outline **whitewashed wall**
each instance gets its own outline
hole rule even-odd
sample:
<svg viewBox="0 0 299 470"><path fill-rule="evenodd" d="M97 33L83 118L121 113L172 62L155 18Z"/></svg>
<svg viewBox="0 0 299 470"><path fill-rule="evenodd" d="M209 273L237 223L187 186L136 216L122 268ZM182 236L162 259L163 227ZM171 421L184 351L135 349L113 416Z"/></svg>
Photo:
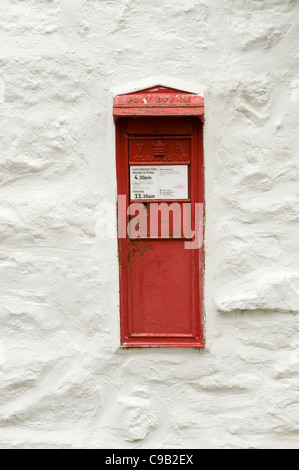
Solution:
<svg viewBox="0 0 299 470"><path fill-rule="evenodd" d="M1 0L0 105L1 144L0 165L0 320L0 447L171 448L299 448L299 316L298 109L299 105L298 42L299 2L289 0ZM207 216L205 294L207 347L203 350L166 349L120 350L119 343L117 240L103 238L104 205L115 205L116 187L112 109L113 93L159 83L204 92L206 107L205 142Z"/></svg>

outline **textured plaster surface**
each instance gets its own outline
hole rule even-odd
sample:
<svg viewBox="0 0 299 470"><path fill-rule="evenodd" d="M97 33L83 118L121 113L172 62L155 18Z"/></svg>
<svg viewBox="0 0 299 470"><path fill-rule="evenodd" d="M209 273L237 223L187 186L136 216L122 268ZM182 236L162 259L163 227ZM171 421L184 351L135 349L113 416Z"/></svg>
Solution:
<svg viewBox="0 0 299 470"><path fill-rule="evenodd" d="M68 0L1 0L0 103L0 278L0 448L136 448L299 448L299 276L298 109L299 105L298 40L299 1L295 0ZM116 240L102 235L106 207L115 207L116 191L112 97L117 90L132 91L137 87L160 83L202 92L205 98L206 258L205 282L206 346L204 350L165 349L121 350L119 346L118 271Z"/></svg>

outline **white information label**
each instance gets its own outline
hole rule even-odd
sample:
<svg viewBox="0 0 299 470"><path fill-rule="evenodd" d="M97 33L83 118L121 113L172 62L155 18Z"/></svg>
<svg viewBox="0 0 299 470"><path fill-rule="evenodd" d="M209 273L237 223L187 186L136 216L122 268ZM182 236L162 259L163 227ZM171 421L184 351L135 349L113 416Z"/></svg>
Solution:
<svg viewBox="0 0 299 470"><path fill-rule="evenodd" d="M134 200L165 200L188 199L188 165L161 165L157 166L130 166L130 183L131 199Z"/></svg>

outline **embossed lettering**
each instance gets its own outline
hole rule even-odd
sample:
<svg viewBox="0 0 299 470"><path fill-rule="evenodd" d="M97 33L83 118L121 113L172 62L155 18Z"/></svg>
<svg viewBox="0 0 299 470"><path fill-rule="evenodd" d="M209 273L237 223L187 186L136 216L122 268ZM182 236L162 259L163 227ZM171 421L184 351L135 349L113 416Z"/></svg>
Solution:
<svg viewBox="0 0 299 470"><path fill-rule="evenodd" d="M141 156L143 155L144 143L140 142L139 142L136 144L139 152L140 157Z"/></svg>
<svg viewBox="0 0 299 470"><path fill-rule="evenodd" d="M151 104L162 105L167 105L171 104L176 105L182 105L186 104L190 105L192 102L197 105L201 104L200 103L200 97L194 95L172 94L145 95L138 94L136 95L129 95L125 97L118 97L118 106L134 105L139 106L147 106Z"/></svg>

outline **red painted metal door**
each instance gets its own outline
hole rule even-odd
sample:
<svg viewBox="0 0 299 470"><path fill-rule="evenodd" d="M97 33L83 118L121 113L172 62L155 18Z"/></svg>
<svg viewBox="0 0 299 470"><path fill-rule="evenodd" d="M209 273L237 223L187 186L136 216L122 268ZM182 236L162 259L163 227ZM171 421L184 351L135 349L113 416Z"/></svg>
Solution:
<svg viewBox="0 0 299 470"><path fill-rule="evenodd" d="M121 117L116 121L117 137L117 166L118 194L125 202L119 205L119 223L126 224L127 230L121 228L119 233L120 291L121 343L124 347L204 347L203 322L203 243L192 243L189 231L197 231L196 218L197 206L203 207L204 197L202 123L197 117Z"/></svg>

